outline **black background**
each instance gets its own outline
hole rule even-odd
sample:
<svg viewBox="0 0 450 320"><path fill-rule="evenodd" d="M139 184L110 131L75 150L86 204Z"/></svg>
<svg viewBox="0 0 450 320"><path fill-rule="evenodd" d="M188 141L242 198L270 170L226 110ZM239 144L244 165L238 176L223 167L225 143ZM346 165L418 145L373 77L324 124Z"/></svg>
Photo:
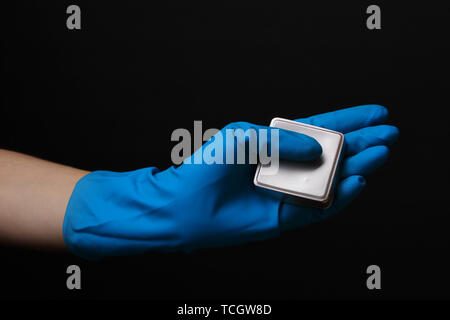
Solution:
<svg viewBox="0 0 450 320"><path fill-rule="evenodd" d="M89 170L103 169L120 171L152 166L164 169L170 166L171 132L178 127L192 129L194 120L202 120L205 128L220 128L230 122L241 120L267 125L273 117L297 118L355 105L375 103L385 105L391 112L390 122L398 126L401 134L387 165L369 177L364 193L341 214L307 228L288 233L275 240L229 248L197 251L189 255L150 253L142 256L108 259L98 262L88 262L71 255L1 247L1 294L7 298L113 298L186 299L413 298L450 298L448 186L448 110L449 5L443 3L400 1L381 3L382 30L369 31L366 27L366 8L373 2L321 1L298 1L290 5L276 2L214 1L160 1L157 7L150 1L17 1L4 9L3 66L5 80L0 117L0 147ZM372 264L380 265L382 272L382 291L369 291L366 287L366 267ZM83 290L75 292L66 289L66 266L80 264ZM80 5L82 14L82 30L66 29L66 7L71 4Z"/></svg>

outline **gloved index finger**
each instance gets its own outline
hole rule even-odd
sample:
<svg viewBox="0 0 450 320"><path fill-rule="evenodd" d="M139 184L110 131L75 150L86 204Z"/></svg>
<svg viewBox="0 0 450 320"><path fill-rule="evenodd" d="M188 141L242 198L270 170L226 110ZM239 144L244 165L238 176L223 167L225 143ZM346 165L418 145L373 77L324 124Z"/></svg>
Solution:
<svg viewBox="0 0 450 320"><path fill-rule="evenodd" d="M383 145L390 146L397 140L399 135L399 131L397 127L389 125L380 125L376 126L372 126L353 131L345 134L345 143L346 145L345 152L347 156L356 154L368 148L375 146Z"/></svg>
<svg viewBox="0 0 450 320"><path fill-rule="evenodd" d="M344 133L346 133L369 126L380 124L386 121L388 117L388 110L384 107L380 105L365 105L361 106L358 106L312 116L307 118L294 120L296 121L317 126Z"/></svg>

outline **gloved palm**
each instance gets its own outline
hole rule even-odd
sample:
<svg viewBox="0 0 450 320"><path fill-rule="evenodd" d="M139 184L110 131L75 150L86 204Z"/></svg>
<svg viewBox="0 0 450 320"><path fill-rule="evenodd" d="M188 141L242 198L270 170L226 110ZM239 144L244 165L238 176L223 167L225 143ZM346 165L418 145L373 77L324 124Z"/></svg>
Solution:
<svg viewBox="0 0 450 320"><path fill-rule="evenodd" d="M120 173L97 171L89 174L79 181L70 199L65 218L63 231L66 244L74 253L87 258L99 258L103 256L139 253L151 250L182 250L189 251L197 248L221 246L266 239L278 235L280 231L304 226L327 217L341 210L355 198L365 185L364 177L385 162L389 153L387 146L396 140L399 132L395 127L381 124L387 120L387 110L380 106L362 106L314 116L299 121L345 133L345 155L340 172L341 179L337 186L335 199L331 207L325 210L283 203L276 193L261 192L253 183L255 165L243 164L185 164L160 172L155 168L148 168L130 172ZM284 130L279 130L279 158L295 160L313 160L321 155L321 147L315 140L304 135ZM230 124L226 128L241 128L245 130L251 127L257 130L270 128L241 122ZM225 143L223 153L229 152Z"/></svg>

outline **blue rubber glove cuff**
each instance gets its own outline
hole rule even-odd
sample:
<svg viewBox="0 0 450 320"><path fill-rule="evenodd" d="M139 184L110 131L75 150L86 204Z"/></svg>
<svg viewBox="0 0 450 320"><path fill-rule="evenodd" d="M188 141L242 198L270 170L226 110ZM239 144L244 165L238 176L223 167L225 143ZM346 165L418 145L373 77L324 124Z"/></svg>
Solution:
<svg viewBox="0 0 450 320"><path fill-rule="evenodd" d="M192 179L180 179L179 168L172 167L162 172L155 168L148 168L122 173L103 171L95 171L81 178L76 185L68 204L63 225L63 234L66 245L71 252L86 259L98 259L103 257L143 253L150 250L169 251L176 250L189 251L201 247L215 247L250 241L261 240L279 235L278 201L252 193L245 201L237 201L231 205L223 201L223 195L214 192L218 184L221 190L233 177L210 181L206 184L192 184Z"/></svg>

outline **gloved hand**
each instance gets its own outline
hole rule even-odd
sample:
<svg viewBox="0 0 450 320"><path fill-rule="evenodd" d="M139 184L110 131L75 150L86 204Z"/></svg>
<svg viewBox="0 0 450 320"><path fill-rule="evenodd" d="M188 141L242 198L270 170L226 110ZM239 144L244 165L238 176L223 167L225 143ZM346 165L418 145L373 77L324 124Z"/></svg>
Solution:
<svg viewBox="0 0 450 320"><path fill-rule="evenodd" d="M152 250L178 250L189 251L199 248L230 245L276 237L281 231L306 226L338 212L355 199L365 185L365 176L380 166L387 160L389 153L388 146L398 138L398 128L387 125L379 125L387 121L388 113L384 107L376 105L366 105L309 117L298 121L345 133L344 159L340 171L340 181L337 186L335 199L331 207L326 210L284 203L273 193L260 192L253 182L255 165L245 164L185 164L162 171L155 168L148 168L122 173L103 171L95 171L81 178L76 185L69 201L63 225L63 233L66 246L75 254L88 259L98 259L105 256L136 254ZM279 132L279 158L295 160L311 160L321 156L321 147L314 139L301 134L276 128ZM231 124L222 129L237 128L247 129L251 127L257 130L265 129L269 131L275 129L241 122ZM211 141L194 153L191 158L203 150ZM224 143L224 154L230 151ZM267 139L266 143L270 145L271 140Z"/></svg>

